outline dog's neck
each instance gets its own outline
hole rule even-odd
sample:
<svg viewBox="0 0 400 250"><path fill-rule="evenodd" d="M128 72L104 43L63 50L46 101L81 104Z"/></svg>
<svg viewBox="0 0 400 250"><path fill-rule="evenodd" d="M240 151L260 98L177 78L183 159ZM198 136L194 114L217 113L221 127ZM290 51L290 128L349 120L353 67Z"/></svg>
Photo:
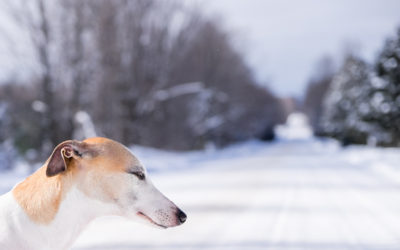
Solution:
<svg viewBox="0 0 400 250"><path fill-rule="evenodd" d="M67 176L46 177L45 173L45 168L43 167L15 187L12 192L14 198L20 207L21 216L16 216L15 223L24 227L19 229L27 232L23 232L24 241L37 247L32 249L64 249L70 246L89 222L99 216L110 214L110 209L109 205L89 198L79 190L74 182Z"/></svg>

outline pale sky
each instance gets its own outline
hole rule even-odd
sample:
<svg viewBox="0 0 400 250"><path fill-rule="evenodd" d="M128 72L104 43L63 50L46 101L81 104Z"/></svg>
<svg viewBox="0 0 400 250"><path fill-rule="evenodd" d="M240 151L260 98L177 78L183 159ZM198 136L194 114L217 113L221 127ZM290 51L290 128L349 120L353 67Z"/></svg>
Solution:
<svg viewBox="0 0 400 250"><path fill-rule="evenodd" d="M394 34L396 27L400 26L400 0L333 0L329 1L313 0L204 0L200 3L205 7L206 12L212 14L221 13L226 27L234 32L241 45L248 55L248 59L259 80L267 83L274 93L285 96L292 95L301 96L317 61L324 55L328 54L340 61L346 44L356 44L359 49L360 55L372 62L387 36Z"/></svg>

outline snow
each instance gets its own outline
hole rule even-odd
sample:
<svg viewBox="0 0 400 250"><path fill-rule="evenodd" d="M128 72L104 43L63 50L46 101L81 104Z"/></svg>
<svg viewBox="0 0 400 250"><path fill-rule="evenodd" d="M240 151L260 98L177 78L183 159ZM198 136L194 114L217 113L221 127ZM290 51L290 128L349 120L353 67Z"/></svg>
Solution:
<svg viewBox="0 0 400 250"><path fill-rule="evenodd" d="M139 112L149 112L155 108L157 102L163 102L172 100L172 99L192 94L200 95L204 93L210 92L204 88L204 84L201 82L190 82L181 84L165 89L161 89L157 90L148 98L139 105Z"/></svg>
<svg viewBox="0 0 400 250"><path fill-rule="evenodd" d="M74 117L75 119L76 127L77 127L74 132L74 138L81 139L93 137L96 137L96 132L95 127L90 116L86 111L81 110L77 112L76 113Z"/></svg>
<svg viewBox="0 0 400 250"><path fill-rule="evenodd" d="M149 174L156 186L187 213L188 221L180 227L162 230L133 222L117 217L103 217L92 222L75 243L73 249L77 250L102 249L120 250L125 249L223 249L251 250L266 249L291 250L297 249L330 250L348 249L389 250L400 249L400 149L357 146L343 148L334 140L318 140L305 133L307 126L301 114L297 114L288 120L288 124L285 129L281 129L278 142L272 143L251 141L231 146L221 150L211 150L182 153L165 151L138 146L130 148L149 169ZM0 175L0 187L11 186L18 177L9 173ZM290 136L284 137L284 130Z"/></svg>
<svg viewBox="0 0 400 250"><path fill-rule="evenodd" d="M308 125L308 119L304 114L300 113L293 113L288 116L286 124L276 126L275 131L276 134L278 138L285 140L305 139L309 139L311 138L313 134L312 130Z"/></svg>
<svg viewBox="0 0 400 250"><path fill-rule="evenodd" d="M32 106L31 104L33 110L37 112L42 113L46 112L47 108L47 105L43 102L39 100L36 100L32 102Z"/></svg>
<svg viewBox="0 0 400 250"><path fill-rule="evenodd" d="M191 83L186 83L175 86L165 90L159 90L154 94L155 99L159 101L163 101L178 97L183 95L194 94L200 93L200 92L204 90L204 84L201 82L189 82Z"/></svg>

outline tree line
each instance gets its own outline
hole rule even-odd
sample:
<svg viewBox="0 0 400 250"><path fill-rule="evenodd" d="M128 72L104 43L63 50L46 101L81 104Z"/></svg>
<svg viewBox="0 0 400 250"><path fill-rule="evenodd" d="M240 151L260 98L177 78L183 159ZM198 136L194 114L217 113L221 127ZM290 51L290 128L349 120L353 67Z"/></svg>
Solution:
<svg viewBox="0 0 400 250"><path fill-rule="evenodd" d="M127 144L137 144L173 150L187 150L203 148L210 143L219 146L251 138L273 138L273 125L283 121L285 115L279 100L256 80L245 60L243 52L232 43L233 36L223 28L218 18L207 16L198 8L185 5L175 1L145 0L128 1L124 0L74 0L52 1L48 0L16 1L8 0L6 12L16 21L28 38L35 60L35 74L23 82L8 81L0 84L0 145L14 145L21 154L30 155L33 160L43 159L57 143L70 138L82 139L88 133L82 133L82 116L92 124L97 135L106 136Z"/></svg>

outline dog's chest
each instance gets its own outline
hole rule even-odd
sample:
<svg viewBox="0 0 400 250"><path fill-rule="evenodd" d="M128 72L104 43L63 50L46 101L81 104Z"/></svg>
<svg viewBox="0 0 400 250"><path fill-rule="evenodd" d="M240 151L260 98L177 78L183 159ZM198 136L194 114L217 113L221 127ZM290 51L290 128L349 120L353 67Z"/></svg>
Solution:
<svg viewBox="0 0 400 250"><path fill-rule="evenodd" d="M20 249L20 245L16 245L22 243L18 237L18 231L21 231L20 227L17 223L17 219L16 218L22 211L15 200L10 192L0 196L0 249Z"/></svg>
<svg viewBox="0 0 400 250"><path fill-rule="evenodd" d="M32 250L41 249L39 250L55 249L50 247L52 241L51 237L46 239L44 232L44 226L38 224L30 220L30 219L14 198L11 191L1 196L0 197L0 249L11 249Z"/></svg>

